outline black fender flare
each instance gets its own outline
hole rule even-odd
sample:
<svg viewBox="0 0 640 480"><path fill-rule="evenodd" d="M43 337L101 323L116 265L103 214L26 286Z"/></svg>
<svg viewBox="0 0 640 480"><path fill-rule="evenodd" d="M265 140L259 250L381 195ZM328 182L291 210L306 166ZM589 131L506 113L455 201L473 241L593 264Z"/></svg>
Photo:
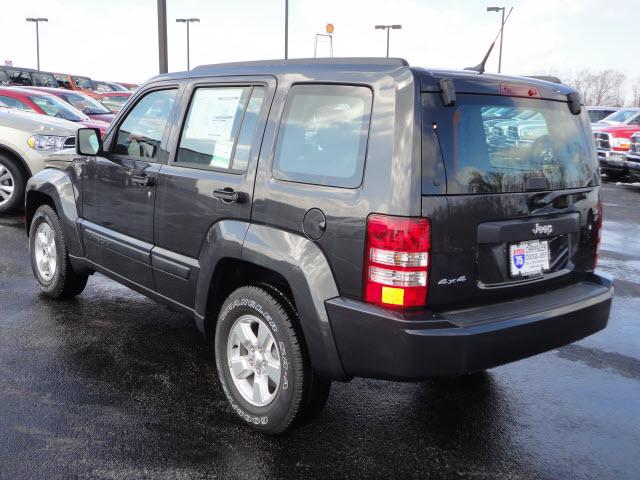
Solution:
<svg viewBox="0 0 640 480"><path fill-rule="evenodd" d="M305 340L314 369L321 375L327 378L339 380L347 379L340 360L325 305L326 301L339 296L338 288L324 253L314 242L300 235L264 225L251 224L244 239L242 251L242 259L277 272L287 280L293 294Z"/></svg>
<svg viewBox="0 0 640 480"><path fill-rule="evenodd" d="M64 171L51 168L46 168L30 178L27 183L25 195L26 231L28 236L32 216L35 209L33 203L38 201L39 196L34 193L40 193L52 199L59 217L66 241L69 254L74 257L84 257L84 250L80 230L77 223L78 217L77 201L78 192L70 176Z"/></svg>

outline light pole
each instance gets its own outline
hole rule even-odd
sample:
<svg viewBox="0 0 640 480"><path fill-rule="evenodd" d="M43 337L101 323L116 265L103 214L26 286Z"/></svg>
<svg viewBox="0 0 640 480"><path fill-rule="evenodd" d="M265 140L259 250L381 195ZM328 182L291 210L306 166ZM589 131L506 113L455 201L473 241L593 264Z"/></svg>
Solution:
<svg viewBox="0 0 640 480"><path fill-rule="evenodd" d="M187 70L190 70L190 31L189 27L190 23L199 22L200 22L200 18L181 18L176 20L177 23L185 23L187 28Z"/></svg>
<svg viewBox="0 0 640 480"><path fill-rule="evenodd" d="M502 50L503 46L503 33L505 18L505 7L487 7L487 12L500 12L501 10L502 16L501 24L500 39L499 60L498 73L501 73Z"/></svg>
<svg viewBox="0 0 640 480"><path fill-rule="evenodd" d="M402 29L402 25L394 24L396 25L375 25L375 29L379 29L386 30L387 36L386 55L387 59L389 56L389 52L390 30L393 29Z"/></svg>
<svg viewBox="0 0 640 480"><path fill-rule="evenodd" d="M37 53L37 70L40 70L40 65L39 44L39 23L42 22L48 22L48 18L37 17L39 18L26 18L27 23L28 22L34 22L36 27L36 31Z"/></svg>
<svg viewBox="0 0 640 480"><path fill-rule="evenodd" d="M285 43L284 48L285 46L284 57L286 59L288 59L288 30L289 4L289 0L285 0L285 37L284 41Z"/></svg>

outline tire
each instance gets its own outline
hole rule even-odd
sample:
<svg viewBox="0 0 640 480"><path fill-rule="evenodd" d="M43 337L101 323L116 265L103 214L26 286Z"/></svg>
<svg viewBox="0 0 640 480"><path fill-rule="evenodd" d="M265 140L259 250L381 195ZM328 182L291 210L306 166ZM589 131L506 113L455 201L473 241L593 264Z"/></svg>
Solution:
<svg viewBox="0 0 640 480"><path fill-rule="evenodd" d="M48 205L42 205L35 212L29 232L29 251L32 270L42 292L47 296L55 299L70 298L82 293L86 285L88 276L78 274L74 271L69 259L63 232L56 212ZM53 237L53 244L50 242Z"/></svg>
<svg viewBox="0 0 640 480"><path fill-rule="evenodd" d="M25 174L18 164L16 160L0 152L0 214L12 213L22 206L24 199L26 183L27 179Z"/></svg>
<svg viewBox="0 0 640 480"><path fill-rule="evenodd" d="M223 391L233 411L256 430L271 435L283 433L298 421L302 421L322 411L329 391L330 382L319 377L313 372L304 347L302 334L298 330L298 318L292 304L276 287L262 285L242 287L231 293L222 306L217 322L214 344L216 366ZM272 375L276 363L280 366L277 384ZM256 396L256 385L262 385L262 388ZM230 365L234 365L238 376L233 374ZM258 345L269 347L259 351ZM249 346L254 346L255 352L251 353ZM258 338L264 339L261 343L256 342Z"/></svg>

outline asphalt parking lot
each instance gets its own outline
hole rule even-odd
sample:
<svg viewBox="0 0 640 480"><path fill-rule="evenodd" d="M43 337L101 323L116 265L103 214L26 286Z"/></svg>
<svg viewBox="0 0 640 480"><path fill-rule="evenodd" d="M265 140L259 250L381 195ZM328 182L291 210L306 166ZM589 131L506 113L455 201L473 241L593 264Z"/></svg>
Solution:
<svg viewBox="0 0 640 480"><path fill-rule="evenodd" d="M640 220L640 190L606 183L603 189L605 216L600 268L616 277L616 294L608 329L570 346L475 376L410 384L363 380L334 384L327 407L317 421L280 438L262 437L242 425L227 405L216 378L209 352L191 321L99 275L92 276L84 293L73 302L54 302L41 296L30 272L24 228L14 219L0 219L0 478L14 479L129 478L444 478L555 479L561 478L636 479L640 468Z"/></svg>

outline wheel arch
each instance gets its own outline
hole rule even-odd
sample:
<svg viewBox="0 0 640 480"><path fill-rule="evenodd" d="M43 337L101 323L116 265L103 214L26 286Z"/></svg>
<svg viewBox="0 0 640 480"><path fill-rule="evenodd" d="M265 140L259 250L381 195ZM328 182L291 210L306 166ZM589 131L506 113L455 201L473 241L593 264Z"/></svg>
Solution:
<svg viewBox="0 0 640 480"><path fill-rule="evenodd" d="M51 206L56 212L59 218L65 237L69 254L76 257L84 256L80 233L77 226L78 212L76 200L77 196L73 181L66 172L56 169L48 168L31 177L27 183L25 195L25 216L26 232L28 236L33 217L38 207L44 204Z"/></svg>
<svg viewBox="0 0 640 480"><path fill-rule="evenodd" d="M31 177L32 173L27 163L21 155L13 149L3 144L0 144L0 154L4 154L16 159L19 167L23 170L27 179Z"/></svg>
<svg viewBox="0 0 640 480"><path fill-rule="evenodd" d="M327 378L339 380L347 379L339 358L324 302L339 295L338 290L325 256L316 244L302 236L271 227L234 221L222 221L215 225L207 236L203 255L200 260L201 270L196 295L196 311L200 329L209 339L215 330L215 325L220 307L230 292L243 285L267 283L275 286L290 299L297 312L312 365L319 374Z"/></svg>

